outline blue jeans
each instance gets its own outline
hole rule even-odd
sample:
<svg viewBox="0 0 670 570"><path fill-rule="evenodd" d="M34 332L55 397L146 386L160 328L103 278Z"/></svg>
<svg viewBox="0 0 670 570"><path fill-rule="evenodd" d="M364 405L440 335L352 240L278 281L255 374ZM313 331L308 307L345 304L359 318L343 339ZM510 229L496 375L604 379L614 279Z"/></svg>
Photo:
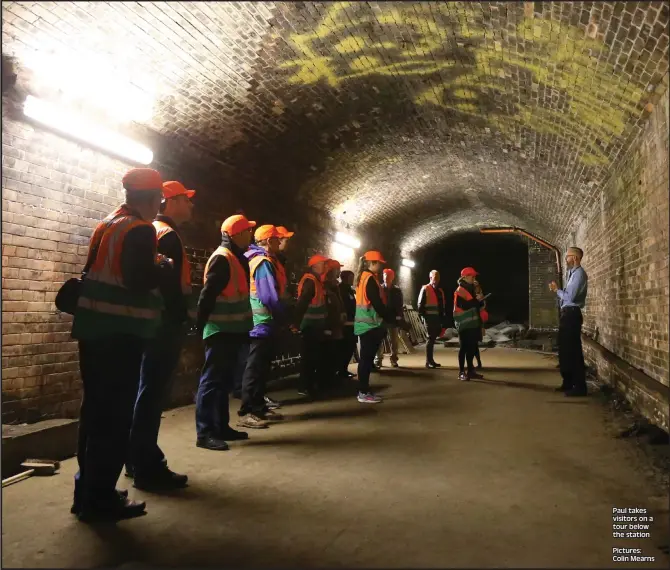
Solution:
<svg viewBox="0 0 670 570"><path fill-rule="evenodd" d="M244 338L239 335L218 333L205 339L205 361L202 371L196 398L196 429L198 438L213 437L221 437L229 428L230 417L229 406L229 395L233 388L239 360L243 345L248 343L248 338Z"/></svg>
<svg viewBox="0 0 670 570"><path fill-rule="evenodd" d="M130 439L129 465L135 473L145 474L157 471L166 463L164 454L158 445L158 438L162 412L167 402L172 384L173 375L178 363L185 336L185 326L168 323L163 323L157 332L157 336L148 344L143 356L138 394L135 404L133 422Z"/></svg>

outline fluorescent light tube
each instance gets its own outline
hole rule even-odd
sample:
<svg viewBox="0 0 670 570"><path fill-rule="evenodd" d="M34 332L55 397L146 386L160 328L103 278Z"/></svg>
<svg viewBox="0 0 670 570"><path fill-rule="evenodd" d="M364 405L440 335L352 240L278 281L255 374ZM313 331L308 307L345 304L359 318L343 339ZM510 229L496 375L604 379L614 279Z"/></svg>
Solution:
<svg viewBox="0 0 670 570"><path fill-rule="evenodd" d="M24 104L24 114L28 117L47 126L79 140L139 164L148 165L153 161L153 152L148 148L120 134L90 123L79 117L55 105L29 95Z"/></svg>
<svg viewBox="0 0 670 570"><path fill-rule="evenodd" d="M335 237L335 241L350 248L357 249L361 246L361 242L356 238L348 235L341 232L337 232Z"/></svg>

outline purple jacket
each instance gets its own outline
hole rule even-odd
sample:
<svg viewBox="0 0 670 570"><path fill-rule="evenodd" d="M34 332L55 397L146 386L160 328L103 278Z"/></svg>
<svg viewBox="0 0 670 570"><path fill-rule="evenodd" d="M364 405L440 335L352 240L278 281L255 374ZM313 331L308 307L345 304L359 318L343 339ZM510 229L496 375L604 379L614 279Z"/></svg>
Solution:
<svg viewBox="0 0 670 570"><path fill-rule="evenodd" d="M274 267L268 261L264 261L259 264L254 275L256 287L256 293L261 303L271 312L273 319L271 322L255 325L248 335L253 338L264 338L273 334L284 319L284 307L279 297L278 286L276 279ZM248 251L244 254L250 262L254 257L261 256L269 256L269 254L262 248L254 244L250 246Z"/></svg>

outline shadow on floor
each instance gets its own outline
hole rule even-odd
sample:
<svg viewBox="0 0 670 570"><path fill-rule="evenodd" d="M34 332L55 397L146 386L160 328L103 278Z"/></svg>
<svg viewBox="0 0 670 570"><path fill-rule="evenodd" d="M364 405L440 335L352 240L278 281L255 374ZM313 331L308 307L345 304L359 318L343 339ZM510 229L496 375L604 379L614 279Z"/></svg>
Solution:
<svg viewBox="0 0 670 570"><path fill-rule="evenodd" d="M508 387L521 388L539 392L552 393L560 394L555 392L555 387L539 384L534 384L502 380L489 380L485 378L483 379L474 379L469 382L474 383L492 385L496 385L502 387Z"/></svg>

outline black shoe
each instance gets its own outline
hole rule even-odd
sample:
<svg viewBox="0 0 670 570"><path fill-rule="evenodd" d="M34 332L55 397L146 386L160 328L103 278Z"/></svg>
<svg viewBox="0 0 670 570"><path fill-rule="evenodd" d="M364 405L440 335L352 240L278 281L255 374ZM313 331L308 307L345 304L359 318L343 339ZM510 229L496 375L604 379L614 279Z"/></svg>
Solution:
<svg viewBox="0 0 670 570"><path fill-rule="evenodd" d="M566 397L586 397L587 395L587 391L583 389L576 389L574 388L564 393Z"/></svg>
<svg viewBox="0 0 670 570"><path fill-rule="evenodd" d="M83 522L92 522L115 521L138 517L146 514L146 503L131 500L126 497L119 496L117 499L109 502L84 505L81 510L77 514L79 520Z"/></svg>
<svg viewBox="0 0 670 570"><path fill-rule="evenodd" d="M141 490L150 491L157 491L183 488L187 486L188 476L176 473L165 467L153 472L144 474L136 474L134 478L134 487Z"/></svg>
<svg viewBox="0 0 670 570"><path fill-rule="evenodd" d="M399 366L397 362L392 362L391 365L392 368L399 368Z"/></svg>
<svg viewBox="0 0 670 570"><path fill-rule="evenodd" d="M434 362L430 362L425 364L426 368L434 369L440 367L441 365Z"/></svg>
<svg viewBox="0 0 670 570"><path fill-rule="evenodd" d="M475 369L478 371L479 371L483 370L483 366L480 364L478 364Z"/></svg>
<svg viewBox="0 0 670 570"><path fill-rule="evenodd" d="M441 364L437 363L434 360L432 363L433 367L437 368L441 367Z"/></svg>
<svg viewBox="0 0 670 570"><path fill-rule="evenodd" d="M281 403L265 395L264 400L267 407L267 408L272 409L276 409L281 408Z"/></svg>
<svg viewBox="0 0 670 570"><path fill-rule="evenodd" d="M230 427L221 433L218 438L225 441L240 441L249 439L249 436L247 432L236 430Z"/></svg>
<svg viewBox="0 0 670 570"><path fill-rule="evenodd" d="M80 502L76 499L75 499L71 508L70 513L73 514L78 514L81 508ZM122 489L117 489L116 492L118 493L119 497L123 499L127 498L128 494L128 490Z"/></svg>
<svg viewBox="0 0 670 570"><path fill-rule="evenodd" d="M200 448L219 451L224 451L229 449L228 444L223 440L218 437L205 436L197 439L196 446Z"/></svg>

